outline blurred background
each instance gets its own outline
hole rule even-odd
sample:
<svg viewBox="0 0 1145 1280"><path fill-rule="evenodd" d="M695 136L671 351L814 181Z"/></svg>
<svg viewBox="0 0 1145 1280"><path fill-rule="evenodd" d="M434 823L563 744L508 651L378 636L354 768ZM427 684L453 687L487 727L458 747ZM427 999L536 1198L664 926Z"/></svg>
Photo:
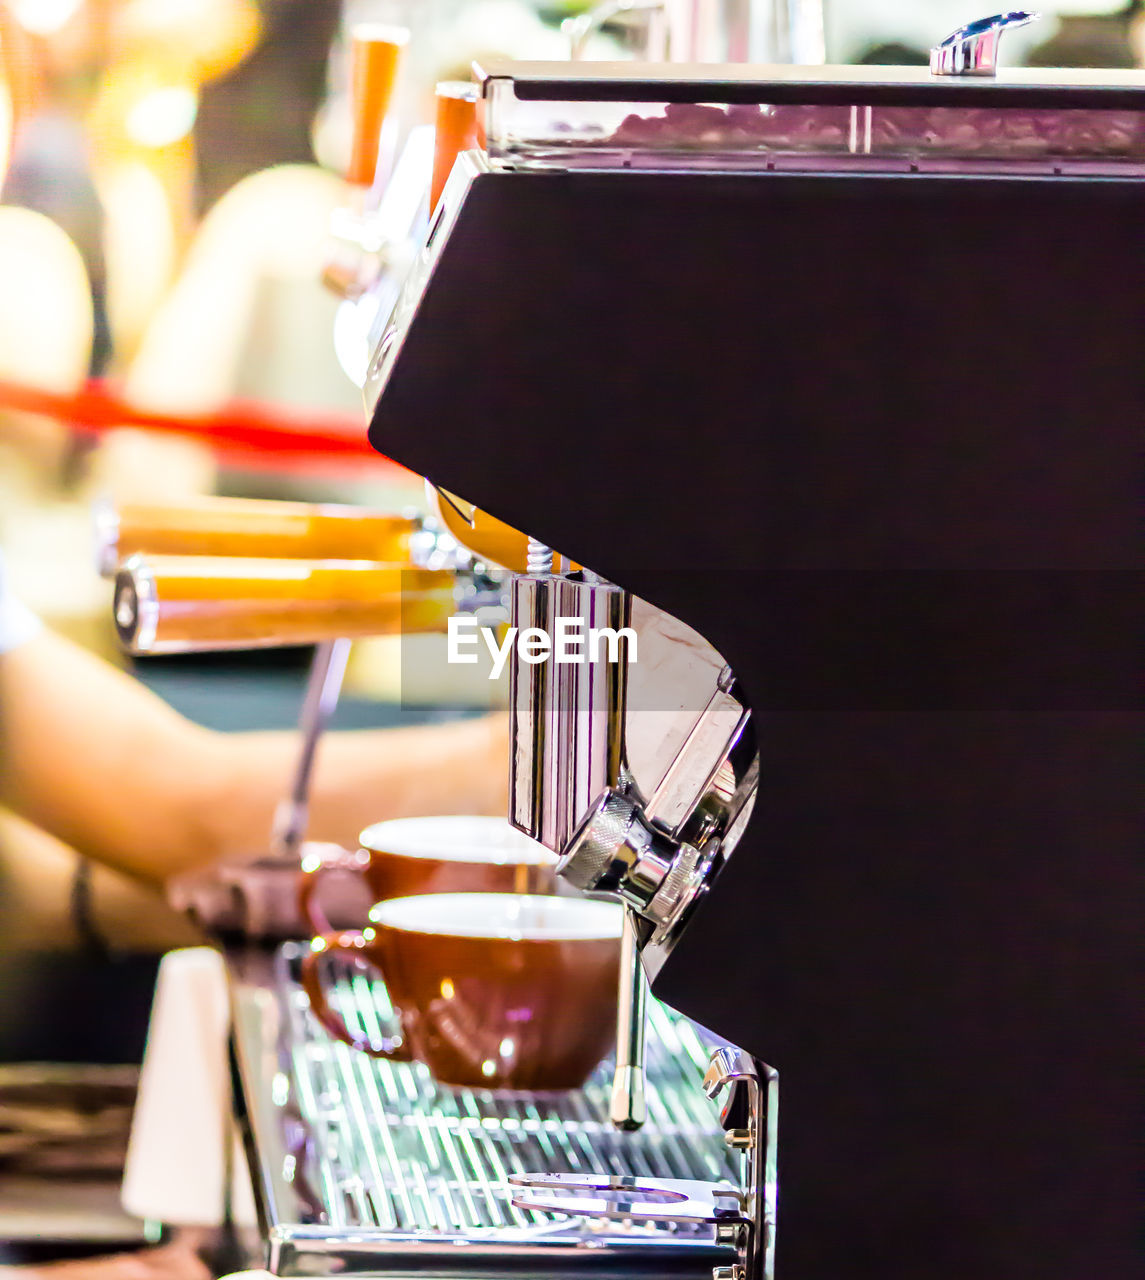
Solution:
<svg viewBox="0 0 1145 1280"><path fill-rule="evenodd" d="M421 482L366 449L361 395L334 343L343 299L323 286L332 218L355 203L344 179L352 147L347 33L360 20L398 23L411 32L379 160L380 178L416 126L433 123L435 83L468 78L471 59L492 52L539 60L568 56L560 22L588 6L549 0L0 0L0 552L11 589L52 626L116 663L108 583L95 572L90 512L96 496L120 502L201 494L361 502L396 511L425 503ZM34 931L0 938L0 1062L76 1060L118 1066L139 1061L155 966L136 961L164 945L175 925L156 921L157 903L137 936L123 935L124 955L83 965L92 992L90 1024L56 1028L42 1013L53 983L55 939ZM285 727L296 722L309 653L287 649L270 654L139 660L134 672L186 715L219 729ZM959 0L826 0L827 57L831 61L921 65L931 44L991 7ZM53 1195L52 1215L14 1163L19 1147L4 1148L4 1116L20 1105L20 1077L0 1076L0 1240L50 1240L57 1257L68 1238L130 1244L141 1231L115 1208L115 1187ZM1067 0L1040 6L1045 19L1007 38L1007 60L1043 66L1139 67L1143 59L1141 4ZM427 689L421 709L399 696L400 656L392 642L356 644L336 724L368 726L471 711L474 698L464 689ZM111 1079L94 1133L95 1166L114 1171L131 1096L131 1072ZM260 423L361 442L356 454L251 447L251 414ZM5 951L28 973L30 953L45 953L40 1003L5 1001ZM0 846L13 850L32 837L0 811ZM605 29L593 56L625 56L624 32ZM57 855L45 846L36 864L47 867Z"/></svg>
<svg viewBox="0 0 1145 1280"><path fill-rule="evenodd" d="M338 364L332 336L338 299L319 283L331 214L344 202L351 127L348 103L347 31L364 18L410 28L390 140L391 156L411 127L433 121L435 82L468 77L472 57L493 51L540 59L566 56L560 21L586 5L546 0L0 0L0 380L10 391L0 395L0 537L13 589L52 623L111 654L106 588L90 570L87 506L97 491L121 499L199 492L385 501L421 498L401 473L363 457L352 465L281 463L156 432L115 430L115 407L54 415L21 413L20 389L74 398L92 377L143 414L215 414L237 398L313 415L360 432L360 393ZM828 60L917 64L933 41L981 11L963 0L827 0ZM1141 61L1139 3L1068 0L1041 7L1045 19L1008 37L1007 58L1037 65L1130 66Z"/></svg>

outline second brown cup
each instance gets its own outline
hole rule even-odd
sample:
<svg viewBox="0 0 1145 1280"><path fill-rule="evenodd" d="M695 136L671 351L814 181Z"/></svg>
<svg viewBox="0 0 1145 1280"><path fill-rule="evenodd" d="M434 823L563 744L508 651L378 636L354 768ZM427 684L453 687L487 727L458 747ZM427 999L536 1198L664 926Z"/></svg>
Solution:
<svg viewBox="0 0 1145 1280"><path fill-rule="evenodd" d="M360 834L361 848L353 853L330 845L312 846L303 857L299 899L301 914L317 935L332 931L315 893L324 875L332 871L353 872L365 879L373 902L422 894L466 892L516 893L553 893L555 884L556 854L512 828L505 819L485 816L448 815L398 819L373 824Z"/></svg>

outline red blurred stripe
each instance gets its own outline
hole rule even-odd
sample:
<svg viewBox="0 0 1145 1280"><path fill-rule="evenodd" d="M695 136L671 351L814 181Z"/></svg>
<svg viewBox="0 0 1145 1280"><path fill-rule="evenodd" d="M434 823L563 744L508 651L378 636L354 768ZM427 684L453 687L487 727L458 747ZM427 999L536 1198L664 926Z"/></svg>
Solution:
<svg viewBox="0 0 1145 1280"><path fill-rule="evenodd" d="M52 417L73 427L98 432L127 427L188 436L204 441L221 454L237 453L265 465L283 465L293 469L306 460L328 464L340 461L380 465L396 472L406 470L375 452L367 441L364 421L358 415L335 412L296 411L258 401L235 399L209 415L175 415L144 410L128 403L101 379L91 379L74 395L53 393L0 379L0 409L16 410Z"/></svg>

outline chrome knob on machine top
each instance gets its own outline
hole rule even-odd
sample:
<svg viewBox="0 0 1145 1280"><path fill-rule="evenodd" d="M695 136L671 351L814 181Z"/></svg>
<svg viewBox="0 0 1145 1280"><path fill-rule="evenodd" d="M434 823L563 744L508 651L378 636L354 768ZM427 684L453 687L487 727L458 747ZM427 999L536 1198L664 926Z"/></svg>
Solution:
<svg viewBox="0 0 1145 1280"><path fill-rule="evenodd" d="M1002 37L1007 31L1027 25L1039 17L1038 13L1015 10L971 22L957 29L930 51L930 70L933 75L952 76L996 76L998 67L998 48Z"/></svg>

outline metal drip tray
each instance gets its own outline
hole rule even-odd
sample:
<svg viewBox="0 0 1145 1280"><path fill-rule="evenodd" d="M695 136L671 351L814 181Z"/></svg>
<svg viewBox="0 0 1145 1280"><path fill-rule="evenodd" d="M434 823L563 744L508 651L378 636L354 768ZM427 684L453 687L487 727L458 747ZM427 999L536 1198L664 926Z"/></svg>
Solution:
<svg viewBox="0 0 1145 1280"><path fill-rule="evenodd" d="M638 1133L619 1133L608 1120L611 1062L601 1064L584 1090L564 1094L487 1091L437 1085L423 1066L374 1060L331 1039L313 1018L295 975L303 944L282 946L261 983L242 977L235 985L235 1043L240 1113L245 1119L271 1271L284 1276L433 1269L437 1274L541 1270L547 1275L581 1268L692 1272L734 1260L706 1227L641 1226L554 1217L513 1207L507 1177L521 1172L589 1172L741 1183L740 1159L726 1148L716 1108L699 1088L712 1048L690 1022L651 999L648 1032L648 1123ZM352 1029L377 1032L391 1016L383 985L342 968L332 1000Z"/></svg>

